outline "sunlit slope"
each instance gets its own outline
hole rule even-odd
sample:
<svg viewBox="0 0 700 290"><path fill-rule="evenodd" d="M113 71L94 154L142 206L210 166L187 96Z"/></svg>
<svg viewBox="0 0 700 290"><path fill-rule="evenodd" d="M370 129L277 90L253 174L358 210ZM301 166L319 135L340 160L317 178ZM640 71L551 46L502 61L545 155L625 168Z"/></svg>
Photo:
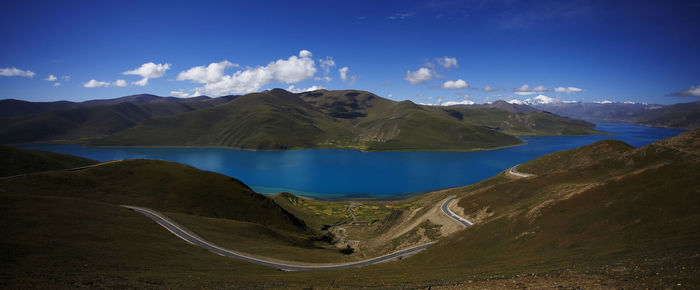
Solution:
<svg viewBox="0 0 700 290"><path fill-rule="evenodd" d="M277 89L242 96L223 106L145 122L134 128L97 141L94 145L169 145L192 146L221 146L251 149L325 148L349 148L367 150L410 150L423 149L427 150L491 148L519 144L519 139L489 129L460 122L443 114L425 110L410 102L394 102L363 91L317 91L313 93L293 94L283 90Z"/></svg>
<svg viewBox="0 0 700 290"><path fill-rule="evenodd" d="M97 161L85 158L69 155L37 150L18 148L4 145L0 145L0 156L3 156L0 160L0 177L51 170L56 170L86 166L98 163Z"/></svg>
<svg viewBox="0 0 700 290"><path fill-rule="evenodd" d="M534 109L525 105L507 105L520 107L511 109L509 106L498 106L499 103L506 103L502 101L497 101L495 107L465 106L452 106L444 108L437 108L433 107L433 110L440 110L461 121L493 129L508 134L519 136L535 136L584 135L605 133L594 129L595 125L585 121L573 119ZM529 110L522 108L526 106Z"/></svg>
<svg viewBox="0 0 700 290"><path fill-rule="evenodd" d="M519 178L501 174L479 184L454 191L465 216L476 223L473 227L451 237L412 259L406 261L413 269L434 267L424 278L456 278L465 275L486 276L498 274L513 275L554 271L620 275L626 278L647 274L650 281L657 275L666 279L672 276L684 281L697 280L700 246L700 193L700 153L698 144L700 129L679 136L636 149L616 141L603 141L577 149L555 153L524 164L517 170L525 172L525 168L534 168L540 173L537 177ZM583 152L605 152L597 155L584 156ZM638 269L639 264L644 264L646 268ZM544 163L556 170L548 170ZM573 163L570 159L583 161ZM690 267L685 272L681 267Z"/></svg>

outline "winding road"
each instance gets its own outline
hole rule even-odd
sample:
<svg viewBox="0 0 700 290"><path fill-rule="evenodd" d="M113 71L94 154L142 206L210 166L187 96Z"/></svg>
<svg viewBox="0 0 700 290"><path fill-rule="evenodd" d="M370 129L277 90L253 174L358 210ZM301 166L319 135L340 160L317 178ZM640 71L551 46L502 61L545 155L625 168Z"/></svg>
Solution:
<svg viewBox="0 0 700 290"><path fill-rule="evenodd" d="M401 258L406 255L413 254L431 246L437 242L432 242L416 246L381 256L365 260L350 263L336 264L300 265L290 261L284 262L274 261L261 258L252 257L242 253L223 248L201 238L189 233L182 227L174 223L157 211L141 207L122 205L122 206L142 214L153 220L179 238L193 245L201 247L219 255L242 260L256 264L288 271L298 271L319 270L340 269L361 267L383 262L393 259ZM472 223L460 217L449 210L448 205L455 197L453 196L446 200L441 206L444 213L466 227L472 225Z"/></svg>
<svg viewBox="0 0 700 290"><path fill-rule="evenodd" d="M465 227L467 227L473 225L473 223L467 220L456 214L449 209L449 206L450 202L456 198L456 196L453 196L449 198L442 204L441 208L443 212L444 213L448 216L455 220Z"/></svg>
<svg viewBox="0 0 700 290"><path fill-rule="evenodd" d="M422 250L434 244L435 242L428 243L406 249L371 259L356 262L340 264L299 265L294 265L293 262L279 262L258 258L251 257L244 254L220 247L212 243L195 236L189 233L182 228L167 219L158 212L145 208L122 205L125 207L140 213L150 218L173 234L189 243L206 249L222 256L234 258L250 262L256 264L288 271L323 270L334 269L354 268L366 266L405 256Z"/></svg>
<svg viewBox="0 0 700 290"><path fill-rule="evenodd" d="M512 167L508 170L508 173L514 176L520 177L523 178L534 176L533 174L522 173L517 171L516 172L516 167L521 164L519 164Z"/></svg>
<svg viewBox="0 0 700 290"><path fill-rule="evenodd" d="M35 175L52 172L61 171L76 171L85 169L92 168L109 164L123 161L123 159L118 159L120 160L113 160L99 163L91 165L72 168L61 169L36 172L20 174L11 176L0 177L0 180L4 180Z"/></svg>

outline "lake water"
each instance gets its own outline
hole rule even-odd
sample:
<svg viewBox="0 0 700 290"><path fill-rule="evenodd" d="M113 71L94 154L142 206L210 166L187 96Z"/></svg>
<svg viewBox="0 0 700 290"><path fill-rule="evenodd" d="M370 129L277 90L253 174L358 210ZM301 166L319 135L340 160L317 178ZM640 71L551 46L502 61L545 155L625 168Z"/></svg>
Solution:
<svg viewBox="0 0 700 290"><path fill-rule="evenodd" d="M78 145L24 145L24 147L75 155L102 161L117 159L138 158L168 160L191 165L200 169L214 171L237 178L261 193L276 193L282 191L323 199L370 198L392 199L415 193L466 185L481 181L515 165L552 152L583 146L603 139L618 139L636 147L679 134L682 130L647 127L622 123L599 123L598 129L615 135L540 137L522 137L527 145L489 151L469 152L363 152L351 150L316 149L276 151L254 151L217 148L85 148Z"/></svg>

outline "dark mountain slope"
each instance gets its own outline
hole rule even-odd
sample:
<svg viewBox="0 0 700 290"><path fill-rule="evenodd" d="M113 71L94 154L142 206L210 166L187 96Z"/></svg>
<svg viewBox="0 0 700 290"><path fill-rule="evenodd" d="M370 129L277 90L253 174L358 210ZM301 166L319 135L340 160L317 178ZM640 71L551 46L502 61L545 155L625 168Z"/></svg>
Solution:
<svg viewBox="0 0 700 290"><path fill-rule="evenodd" d="M645 111L644 113L636 117L638 122L645 125L663 127L680 128L689 129L700 128L700 101L696 102L676 104L667 106L654 110Z"/></svg>
<svg viewBox="0 0 700 290"><path fill-rule="evenodd" d="M46 102L31 102L13 99L4 99L0 101L0 119L8 119L26 116L33 115L49 111L72 109L78 108L82 105L78 103L66 101Z"/></svg>
<svg viewBox="0 0 700 290"><path fill-rule="evenodd" d="M0 156L3 156L0 160L0 177L51 170L57 170L92 165L98 163L97 161L85 158L69 155L30 149L17 148L9 146L0 145Z"/></svg>
<svg viewBox="0 0 700 290"><path fill-rule="evenodd" d="M149 119L174 115L223 104L235 98L235 96L229 96L213 99L206 97L195 98L191 99L167 98L150 95L137 95L109 100L98 100L79 103L76 108L64 110L51 110L46 112L4 120L0 126L0 143L49 142L61 141L66 142L80 142L85 139L90 139L106 136L135 126Z"/></svg>
<svg viewBox="0 0 700 290"><path fill-rule="evenodd" d="M628 103L557 103L541 105L537 105L536 108L554 113L563 116L580 119L598 121L617 121L628 122L652 126L689 129L698 128L700 125L700 100L699 102L683 103L665 106L660 105Z"/></svg>
<svg viewBox="0 0 700 290"><path fill-rule="evenodd" d="M171 162L152 160L125 160L76 171L61 171L42 173L26 177L0 181L0 187L7 192L13 193L76 198L119 205L123 204L148 207L164 211L176 212L207 217L230 219L251 222L292 231L307 231L305 223L280 207L266 196L254 192L247 186L238 180L221 174L199 170L189 166Z"/></svg>
<svg viewBox="0 0 700 290"><path fill-rule="evenodd" d="M153 103L181 103L185 105L196 109L201 108L215 106L226 103L238 96L231 95L214 98L203 96L188 98L164 97L148 94L140 94L111 99L102 99L90 100L82 102L59 101L51 102L33 102L11 99L0 100L0 119L11 119L33 115L52 111L96 107L100 106L115 105L122 103L144 104Z"/></svg>
<svg viewBox="0 0 700 290"><path fill-rule="evenodd" d="M117 105L103 106L92 108L85 108L55 111L46 112L38 115L19 118L7 122L0 126L0 143L16 143L41 141L70 140L103 136L132 127L150 117L149 112L143 108L131 103L122 103Z"/></svg>

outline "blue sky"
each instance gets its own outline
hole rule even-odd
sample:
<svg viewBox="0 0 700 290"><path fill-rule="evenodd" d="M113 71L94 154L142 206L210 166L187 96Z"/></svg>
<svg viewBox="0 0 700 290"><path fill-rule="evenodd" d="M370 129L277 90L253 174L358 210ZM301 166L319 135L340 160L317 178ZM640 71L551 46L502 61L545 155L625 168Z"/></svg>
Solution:
<svg viewBox="0 0 700 290"><path fill-rule="evenodd" d="M700 2L692 1L346 1L8 1L0 2L0 98L14 98L32 101L81 100L117 97L141 93L178 96L239 94L278 87L293 90L321 87L329 89L362 89L396 100L409 99L417 103L474 102L479 103L500 99L523 99L542 95L565 100L603 101L630 101L666 104L699 100L700 90Z"/></svg>

